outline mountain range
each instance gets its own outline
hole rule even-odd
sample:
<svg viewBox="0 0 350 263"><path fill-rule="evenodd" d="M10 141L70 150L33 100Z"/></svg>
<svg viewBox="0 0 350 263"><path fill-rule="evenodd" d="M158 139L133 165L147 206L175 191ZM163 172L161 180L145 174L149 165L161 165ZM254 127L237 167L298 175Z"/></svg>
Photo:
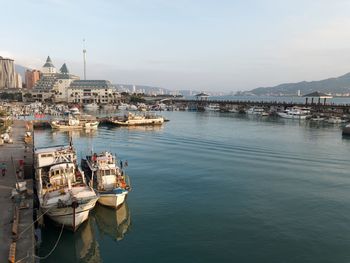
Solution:
<svg viewBox="0 0 350 263"><path fill-rule="evenodd" d="M350 73L337 77L316 81L305 81L294 83L286 83L271 87L261 87L248 91L238 92L237 95L272 95L278 96L287 95L297 95L299 90L302 95L304 95L316 91L327 93L349 95L350 91Z"/></svg>

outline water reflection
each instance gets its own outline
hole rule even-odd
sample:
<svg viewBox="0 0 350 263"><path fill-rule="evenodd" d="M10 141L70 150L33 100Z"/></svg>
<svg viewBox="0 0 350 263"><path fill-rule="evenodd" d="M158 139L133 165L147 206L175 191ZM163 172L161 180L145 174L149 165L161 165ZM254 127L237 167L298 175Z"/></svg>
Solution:
<svg viewBox="0 0 350 263"><path fill-rule="evenodd" d="M125 236L128 231L131 221L129 209L125 202L118 210L112 209L98 204L91 213L87 221L81 225L77 232L74 233L68 230L64 230L60 241L52 256L48 257L44 262L58 262L54 260L60 257L60 262L102 262L98 237L104 236L105 235L117 241L121 241ZM44 256L48 254L59 235L60 229L54 226L54 223L50 220L45 220L45 227L42 229L43 233L43 239L39 249L40 256Z"/></svg>
<svg viewBox="0 0 350 263"><path fill-rule="evenodd" d="M100 205L96 206L92 217L95 221L100 234L106 235L112 238L117 241L121 241L125 235L128 231L131 221L128 205L125 203L117 210L107 207Z"/></svg>
<svg viewBox="0 0 350 263"><path fill-rule="evenodd" d="M167 125L165 124L161 125L148 125L134 126L116 127L118 126L104 125L106 126L111 130L115 130L120 129L132 131L143 131L150 132L148 131L155 132L153 131L158 132L164 129L164 125Z"/></svg>
<svg viewBox="0 0 350 263"><path fill-rule="evenodd" d="M98 129L83 129L81 130L72 130L66 131L62 130L55 130L51 133L53 138L64 135L66 135L67 138L72 138L89 137L95 136L98 132Z"/></svg>

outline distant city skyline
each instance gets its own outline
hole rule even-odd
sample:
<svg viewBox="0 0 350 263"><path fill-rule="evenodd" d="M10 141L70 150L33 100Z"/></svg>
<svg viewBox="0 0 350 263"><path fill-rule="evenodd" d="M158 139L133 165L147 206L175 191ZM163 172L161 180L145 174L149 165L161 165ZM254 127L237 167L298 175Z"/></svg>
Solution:
<svg viewBox="0 0 350 263"><path fill-rule="evenodd" d="M261 0L236 1L182 0L175 1L165 0L70 1L66 0L20 0L8 1L0 0L1 11L0 56L14 59L16 64L40 70L49 54L57 69L65 62L71 72L83 78L83 38L87 51L87 79L107 79L115 83L155 86L173 90L231 91L248 90L263 86L273 86L281 83L316 80L340 76L350 71L350 2L343 0L326 1L297 0L293 1Z"/></svg>

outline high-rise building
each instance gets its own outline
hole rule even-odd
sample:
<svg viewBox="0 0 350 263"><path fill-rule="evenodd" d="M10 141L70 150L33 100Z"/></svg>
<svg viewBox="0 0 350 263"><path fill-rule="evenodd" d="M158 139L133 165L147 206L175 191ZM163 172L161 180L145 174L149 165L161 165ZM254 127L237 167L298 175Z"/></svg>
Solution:
<svg viewBox="0 0 350 263"><path fill-rule="evenodd" d="M26 88L28 89L32 89L37 81L40 79L40 71L36 70L26 70L25 74L25 78Z"/></svg>
<svg viewBox="0 0 350 263"><path fill-rule="evenodd" d="M16 88L17 88L21 89L23 85L22 82L22 78L20 74L19 73L15 73Z"/></svg>
<svg viewBox="0 0 350 263"><path fill-rule="evenodd" d="M14 65L14 60L6 58L4 58L0 56L0 89L11 88L15 88L16 86L15 72Z"/></svg>

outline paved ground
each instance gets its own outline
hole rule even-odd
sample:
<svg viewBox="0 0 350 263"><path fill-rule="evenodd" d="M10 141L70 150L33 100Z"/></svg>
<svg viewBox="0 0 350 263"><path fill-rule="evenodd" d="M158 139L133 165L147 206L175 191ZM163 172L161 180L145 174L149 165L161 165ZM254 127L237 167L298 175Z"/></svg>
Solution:
<svg viewBox="0 0 350 263"><path fill-rule="evenodd" d="M9 248L12 241L12 224L15 204L19 205L20 198L11 199L11 190L15 187L16 179L16 171L19 166L19 160L24 160L25 165L26 177L30 176L31 169L27 168L32 166L32 146L26 149L24 141L24 136L26 129L26 125L24 121L15 121L12 127L12 131L11 136L13 140L13 144L8 144L0 145L0 163L5 162L7 169L5 176L0 175L0 206L1 210L0 217L0 262L8 262ZM29 194L22 204L28 204L29 208L20 209L19 224L18 233L20 233L25 229L29 229L19 236L21 237L17 240L16 261L25 258L22 262L33 262L32 258L34 245L34 239L33 230L30 226L33 221L32 180L27 180L27 185L29 190ZM31 255L30 256L26 258L27 255Z"/></svg>

